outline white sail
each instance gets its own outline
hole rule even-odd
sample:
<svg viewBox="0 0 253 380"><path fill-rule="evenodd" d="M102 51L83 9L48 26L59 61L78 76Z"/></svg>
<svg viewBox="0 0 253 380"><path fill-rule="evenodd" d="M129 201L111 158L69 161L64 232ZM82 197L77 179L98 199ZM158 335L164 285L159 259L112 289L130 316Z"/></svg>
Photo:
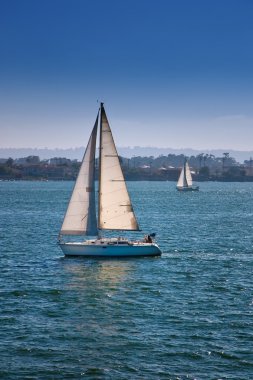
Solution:
<svg viewBox="0 0 253 380"><path fill-rule="evenodd" d="M132 206L126 186L115 145L103 105L102 103L101 106L100 145L100 161L99 184L99 191L98 228L101 229L126 230L138 230L139 228L133 210Z"/></svg>
<svg viewBox="0 0 253 380"><path fill-rule="evenodd" d="M96 140L98 121L98 115L88 143L82 162L80 169L72 194L65 216L60 233L62 234L77 235L97 235L98 232L97 227L96 215L95 198L95 160Z"/></svg>
<svg viewBox="0 0 253 380"><path fill-rule="evenodd" d="M187 186L186 178L185 173L185 164L182 169L177 183L177 187L183 187Z"/></svg>
<svg viewBox="0 0 253 380"><path fill-rule="evenodd" d="M181 188L182 187L191 187L192 185L192 178L189 166L188 161L185 161L179 177L179 179L177 183L177 187Z"/></svg>
<svg viewBox="0 0 253 380"><path fill-rule="evenodd" d="M185 176L186 178L187 184L190 188L192 185L192 178L189 165L187 161L186 160L185 167Z"/></svg>

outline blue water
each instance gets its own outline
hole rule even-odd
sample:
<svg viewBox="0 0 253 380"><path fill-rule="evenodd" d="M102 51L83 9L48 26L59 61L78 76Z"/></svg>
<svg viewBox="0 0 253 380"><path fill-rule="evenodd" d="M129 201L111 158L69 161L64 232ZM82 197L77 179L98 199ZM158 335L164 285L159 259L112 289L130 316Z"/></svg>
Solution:
<svg viewBox="0 0 253 380"><path fill-rule="evenodd" d="M64 258L56 242L59 230L73 182L0 182L0 379L7 379L171 379L175 380L198 379L253 379L253 183L202 183L200 192L180 193L175 190L175 182L133 182L128 184L139 222L144 232L156 232L163 254L161 258L123 259L119 260L97 259Z"/></svg>

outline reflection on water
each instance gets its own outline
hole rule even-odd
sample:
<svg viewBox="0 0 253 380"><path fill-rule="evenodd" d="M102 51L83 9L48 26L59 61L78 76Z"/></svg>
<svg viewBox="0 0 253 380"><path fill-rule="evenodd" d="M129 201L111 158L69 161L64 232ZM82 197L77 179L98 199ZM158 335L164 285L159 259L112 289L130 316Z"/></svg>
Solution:
<svg viewBox="0 0 253 380"><path fill-rule="evenodd" d="M73 258L64 258L64 263L63 267L71 276L71 287L86 288L92 281L92 285L93 289L97 285L100 287L105 284L110 286L119 284L125 282L127 278L135 268L136 265L135 262L128 259L124 260L120 260L96 259L95 260L89 259L79 258L81 259Z"/></svg>

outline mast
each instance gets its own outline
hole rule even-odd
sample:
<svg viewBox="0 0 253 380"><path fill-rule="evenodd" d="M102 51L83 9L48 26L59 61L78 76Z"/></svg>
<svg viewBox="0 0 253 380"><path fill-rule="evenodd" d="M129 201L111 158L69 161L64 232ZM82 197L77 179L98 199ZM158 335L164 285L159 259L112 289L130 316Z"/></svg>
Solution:
<svg viewBox="0 0 253 380"><path fill-rule="evenodd" d="M100 118L99 137L99 162L98 181L98 238L101 238L100 222L100 217L101 211L100 213L101 207L101 165L102 153L101 155L102 147L102 108L104 103L101 102L100 105Z"/></svg>

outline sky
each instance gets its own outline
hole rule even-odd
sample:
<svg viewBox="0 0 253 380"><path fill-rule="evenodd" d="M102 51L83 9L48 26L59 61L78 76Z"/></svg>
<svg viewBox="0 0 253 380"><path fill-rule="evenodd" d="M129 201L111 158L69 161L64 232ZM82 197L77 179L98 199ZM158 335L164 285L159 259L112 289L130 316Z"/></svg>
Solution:
<svg viewBox="0 0 253 380"><path fill-rule="evenodd" d="M253 0L67 0L0 0L0 147L65 148L85 146L94 123L100 101L104 102L116 144L120 146L147 146L202 149L225 149L252 150L253 132Z"/></svg>

